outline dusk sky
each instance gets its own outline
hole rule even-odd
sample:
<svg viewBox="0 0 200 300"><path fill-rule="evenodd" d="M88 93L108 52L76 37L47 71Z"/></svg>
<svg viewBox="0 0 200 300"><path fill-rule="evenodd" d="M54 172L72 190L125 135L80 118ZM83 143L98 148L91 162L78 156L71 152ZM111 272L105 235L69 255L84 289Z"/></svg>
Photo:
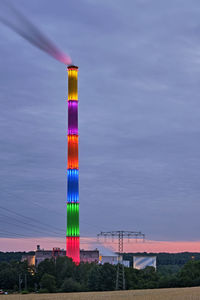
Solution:
<svg viewBox="0 0 200 300"><path fill-rule="evenodd" d="M159 241L199 241L200 213L200 27L200 0L125 0L94 0L72 1L36 0L32 1L18 0L12 2L35 24L57 45L72 57L73 63L79 66L79 121L80 203L80 232L83 237L95 237L99 231L122 230L141 231L146 234L148 240ZM33 46L14 32L0 23L0 222L0 237L65 237L66 219L66 192L67 138L67 67ZM35 219L39 221L36 227Z"/></svg>

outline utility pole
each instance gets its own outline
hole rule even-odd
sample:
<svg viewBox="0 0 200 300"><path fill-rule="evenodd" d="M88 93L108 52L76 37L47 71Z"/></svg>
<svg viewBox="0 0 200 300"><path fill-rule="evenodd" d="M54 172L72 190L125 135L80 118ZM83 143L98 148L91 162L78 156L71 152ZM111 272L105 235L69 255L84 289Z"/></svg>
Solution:
<svg viewBox="0 0 200 300"><path fill-rule="evenodd" d="M21 278L21 274L19 274L19 291L21 294L21 285L23 280Z"/></svg>
<svg viewBox="0 0 200 300"><path fill-rule="evenodd" d="M125 231L121 230L119 231L115 231L101 232L98 234L97 235L98 239L101 237L111 237L112 239L117 237L118 239L118 255L119 253L118 260L117 268L116 283L116 290L122 289L125 290L125 277L123 260L124 240L124 238L133 239L142 239L144 242L145 236L146 235L141 232L133 231Z"/></svg>
<svg viewBox="0 0 200 300"><path fill-rule="evenodd" d="M27 291L27 274L25 274L25 291Z"/></svg>

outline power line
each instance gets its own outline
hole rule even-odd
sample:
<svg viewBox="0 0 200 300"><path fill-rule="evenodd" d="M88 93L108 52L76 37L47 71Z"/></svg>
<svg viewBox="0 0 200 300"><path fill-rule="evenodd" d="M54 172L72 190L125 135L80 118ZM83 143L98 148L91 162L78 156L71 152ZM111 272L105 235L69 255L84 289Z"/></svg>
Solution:
<svg viewBox="0 0 200 300"><path fill-rule="evenodd" d="M32 227L33 226L37 228L38 226L39 228L39 229L44 231L44 230L40 228L40 226L34 224L34 225L23 221L21 220L15 219L17 218L12 217L12 220L14 220L18 222L19 223L21 223L27 226L31 226ZM6 215L0 214L1 215L6 217L10 219L10 216ZM58 232L52 231L53 232L56 234L58 234ZM39 231L37 229L34 230ZM46 228L45 230L46 233Z"/></svg>
<svg viewBox="0 0 200 300"><path fill-rule="evenodd" d="M32 217L26 216L20 213L15 212L10 209L0 206L0 209L3 209L8 211L12 213L27 219L30 221L30 220L34 220L32 221L42 225L44 228L44 226L50 228L50 227L56 230L58 230L62 232L63 231L59 228L48 224L40 221ZM35 205L44 208L46 212L47 211L53 212L53 213L58 215L63 216L63 220L64 218L64 214L61 213L51 209L48 207L44 207L41 205L30 200L29 200L31 203ZM93 228L94 227L98 229L99 231L102 227L104 230L108 229L103 226L101 226L101 228L95 224L88 223L80 220L81 225L82 224L85 224ZM15 196L14 197L19 199L20 201L21 199L22 198L15 194L10 192L11 191L3 191L11 197Z"/></svg>
<svg viewBox="0 0 200 300"><path fill-rule="evenodd" d="M4 210L8 212L21 217L29 220L29 225L31 225L30 222L30 220L33 220L33 222L37 223L36 225L34 224L33 226L39 227L41 230L41 227L37 225L38 223L39 224L44 227L44 226L49 228L50 227L57 229L55 230L63 231L59 228L53 227L50 225L46 224L31 217L26 216L20 213L15 212L7 208L0 206L0 209ZM19 222L24 223L25 223L26 226L28 224L22 221ZM12 217L14 219L18 221L18 222L20 221Z"/></svg>
<svg viewBox="0 0 200 300"><path fill-rule="evenodd" d="M32 203L32 204L42 208L46 210L44 211L49 211L55 213L53 214L57 214L64 217L64 214L61 213L49 208L50 207L43 207L42 205L32 201L29 198L29 202ZM88 222L82 221L80 220L81 223L94 227L97 227L95 228L99 229L103 228L104 230L108 229L106 227L102 226L101 227L94 224L86 223ZM11 197L14 197L19 199L20 200L21 200L21 196L20 198L19 196L15 194L10 192L11 191L5 191L3 192L7 194ZM41 224L44 224L49 227L50 226L52 225L45 224L46 223L40 221ZM26 217L29 219L33 219L37 222L40 222L35 219L30 217ZM1 209L3 207L1 206L0 206ZM14 213L13 210L12 212ZM55 226L54 228L56 228ZM90 205L91 207L91 204Z"/></svg>
<svg viewBox="0 0 200 300"><path fill-rule="evenodd" d="M43 230L44 229L38 230L32 227L33 226L25 222L20 221L14 218L12 219L15 220L20 223L27 225L25 226L30 226L31 228L31 229L24 226L24 225L17 224L13 222L10 222L6 220L4 221L0 220L1 223L5 224L5 223L15 226L20 227L26 230L26 229L29 230L30 233L30 229L32 232L37 232L41 234L42 233L47 233L47 231ZM2 214L0 214L0 215L8 218L10 217ZM58 236L60 236L60 234L56 233L54 233Z"/></svg>
<svg viewBox="0 0 200 300"><path fill-rule="evenodd" d="M0 234L3 234L8 236L11 237L10 235L11 235L14 236L12 235L16 236L24 238L25 238L29 237L21 234L14 233L7 231L4 230L3 232L0 232Z"/></svg>
<svg viewBox="0 0 200 300"><path fill-rule="evenodd" d="M145 236L146 235L141 232L135 231L128 231L118 230L120 231L115 231L101 232L98 234L97 235L98 239L100 237L110 237L112 238L117 237L118 239L118 251L120 254L123 253L123 246L124 238L133 239L131 238L137 239L137 238L141 239L142 238L144 242Z"/></svg>

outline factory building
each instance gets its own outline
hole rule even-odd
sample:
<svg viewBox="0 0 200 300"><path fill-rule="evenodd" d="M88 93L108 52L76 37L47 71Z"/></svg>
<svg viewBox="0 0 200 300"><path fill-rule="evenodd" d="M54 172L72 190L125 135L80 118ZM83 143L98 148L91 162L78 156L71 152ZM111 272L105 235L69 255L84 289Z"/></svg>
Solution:
<svg viewBox="0 0 200 300"><path fill-rule="evenodd" d="M123 260L122 255L116 255L108 256L100 255L98 249L92 250L87 250L81 249L80 252L80 262L87 263L91 263L102 264L108 263L113 265L117 265L118 263L122 264L126 267L130 267L130 261L126 260ZM33 265L37 267L40 263L46 259L56 258L61 256L64 257L66 256L66 250L58 248L54 248L51 250L40 249L40 245L37 245L37 250L35 251L35 255L23 255L21 260L23 261L27 260L29 266ZM138 268L138 264L136 267L137 258L136 261L134 258L135 264L134 268L135 267ZM150 263L149 260L148 263Z"/></svg>
<svg viewBox="0 0 200 300"><path fill-rule="evenodd" d="M35 253L35 266L37 267L39 264L40 263L46 259L56 258L60 256L66 256L66 251L59 248L54 248L51 250L47 250L41 249L39 245L38 244L37 249Z"/></svg>
<svg viewBox="0 0 200 300"><path fill-rule="evenodd" d="M29 267L30 266L35 265L35 255L23 255L21 261L24 262L22 261L27 261Z"/></svg>
<svg viewBox="0 0 200 300"><path fill-rule="evenodd" d="M89 263L98 263L99 261L99 251L98 249L92 250L85 250L81 249L80 252L80 262Z"/></svg>
<svg viewBox="0 0 200 300"><path fill-rule="evenodd" d="M118 263L122 264L126 267L130 267L130 261L126 260L123 260L123 257L118 255L106 256L100 255L99 258L99 264L103 264L108 263L113 265L117 265Z"/></svg>
<svg viewBox="0 0 200 300"><path fill-rule="evenodd" d="M154 267L156 270L156 258L157 260L156 256L133 256L133 268L138 269L138 270L145 269L147 267Z"/></svg>
<svg viewBox="0 0 200 300"><path fill-rule="evenodd" d="M63 249L58 248L54 248L51 250L40 249L40 245L37 245L37 250L35 251L35 255L23 255L22 257L22 261L28 260L28 265L33 265L37 267L39 264L40 263L46 259L50 259L52 258L56 259L56 258L61 256L65 257L66 255L66 251ZM80 253L80 262L82 262L87 263L85 262L92 263L98 263L99 261L99 252L97 249L93 250L82 250L81 248Z"/></svg>

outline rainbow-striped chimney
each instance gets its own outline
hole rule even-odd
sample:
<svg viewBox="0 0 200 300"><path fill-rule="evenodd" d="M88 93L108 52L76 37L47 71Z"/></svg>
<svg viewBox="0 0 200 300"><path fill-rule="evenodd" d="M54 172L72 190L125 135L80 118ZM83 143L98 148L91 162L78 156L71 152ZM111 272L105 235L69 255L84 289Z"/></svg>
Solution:
<svg viewBox="0 0 200 300"><path fill-rule="evenodd" d="M75 264L80 264L80 248L79 225L79 172L78 149L78 67L71 64L68 68L68 149L67 172L67 221L66 244L66 255L74 260Z"/></svg>

